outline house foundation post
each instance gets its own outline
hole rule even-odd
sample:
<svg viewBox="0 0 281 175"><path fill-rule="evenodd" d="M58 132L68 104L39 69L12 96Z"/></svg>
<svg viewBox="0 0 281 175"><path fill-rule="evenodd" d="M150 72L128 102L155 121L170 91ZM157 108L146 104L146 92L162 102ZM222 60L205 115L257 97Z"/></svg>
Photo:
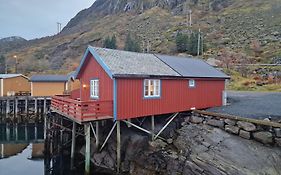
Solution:
<svg viewBox="0 0 281 175"><path fill-rule="evenodd" d="M73 171L74 167L75 152L76 137L76 122L73 121L72 133L72 137L71 152L71 168Z"/></svg>
<svg viewBox="0 0 281 175"><path fill-rule="evenodd" d="M85 156L85 175L90 175L90 156L91 158L90 151L90 128L91 130L90 125L90 123L88 123L84 124L85 139L86 141Z"/></svg>
<svg viewBox="0 0 281 175"><path fill-rule="evenodd" d="M37 98L35 98L34 101L34 114L37 115Z"/></svg>
<svg viewBox="0 0 281 175"><path fill-rule="evenodd" d="M151 132L152 142L154 139L155 127L155 123L154 116L153 114L151 117Z"/></svg>
<svg viewBox="0 0 281 175"><path fill-rule="evenodd" d="M99 123L100 122L96 121L96 148L98 148L99 144Z"/></svg>
<svg viewBox="0 0 281 175"><path fill-rule="evenodd" d="M121 172L120 171L121 159L121 142L120 127L120 121L116 121L117 123L117 158L116 156L117 160L117 173Z"/></svg>

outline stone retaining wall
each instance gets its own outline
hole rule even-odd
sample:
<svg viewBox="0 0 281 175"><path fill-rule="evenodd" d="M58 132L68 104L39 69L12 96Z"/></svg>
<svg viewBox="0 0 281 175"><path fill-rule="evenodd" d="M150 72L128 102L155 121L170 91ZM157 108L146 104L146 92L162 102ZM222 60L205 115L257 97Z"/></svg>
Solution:
<svg viewBox="0 0 281 175"><path fill-rule="evenodd" d="M277 146L281 147L281 128L277 128L255 124L248 122L240 121L238 120L224 119L211 116L204 115L196 113L193 113L188 119L187 117L188 122L189 122L197 124L205 124L220 128L228 132L239 136L245 139L252 139L262 143L274 146L274 145Z"/></svg>

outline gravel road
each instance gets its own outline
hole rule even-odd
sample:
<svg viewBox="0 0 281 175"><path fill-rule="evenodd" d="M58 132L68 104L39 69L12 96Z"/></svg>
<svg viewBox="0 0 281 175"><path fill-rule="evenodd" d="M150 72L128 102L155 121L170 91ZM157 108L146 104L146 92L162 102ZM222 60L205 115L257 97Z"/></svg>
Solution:
<svg viewBox="0 0 281 175"><path fill-rule="evenodd" d="M281 120L281 93L275 92L246 92L230 91L227 93L228 97L228 101L229 105L221 107L211 108L206 111L209 111L223 113L241 116L241 117L245 117L259 119L263 119L269 117L270 117L275 120Z"/></svg>

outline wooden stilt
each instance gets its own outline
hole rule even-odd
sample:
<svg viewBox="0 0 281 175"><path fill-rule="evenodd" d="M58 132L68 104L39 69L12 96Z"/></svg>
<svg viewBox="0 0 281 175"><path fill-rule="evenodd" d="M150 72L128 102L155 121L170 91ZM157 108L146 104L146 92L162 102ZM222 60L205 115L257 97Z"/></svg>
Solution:
<svg viewBox="0 0 281 175"><path fill-rule="evenodd" d="M117 160L117 173L121 172L120 171L121 159L121 142L120 127L120 121L117 121L117 151L116 149L117 153L117 158L116 156Z"/></svg>
<svg viewBox="0 0 281 175"><path fill-rule="evenodd" d="M18 124L16 122L15 127L15 140L18 141Z"/></svg>
<svg viewBox="0 0 281 175"><path fill-rule="evenodd" d="M6 140L9 141L10 141L10 128L9 124L6 124Z"/></svg>
<svg viewBox="0 0 281 175"><path fill-rule="evenodd" d="M34 102L34 114L37 115L37 99L35 97Z"/></svg>
<svg viewBox="0 0 281 175"><path fill-rule="evenodd" d="M90 156L91 158L90 151L90 125L91 124L88 123L84 124L85 139L86 141L85 156L85 175L90 175Z"/></svg>
<svg viewBox="0 0 281 175"><path fill-rule="evenodd" d="M15 118L17 118L19 112L18 107L18 99L15 99L15 105L14 103L15 107L14 105L15 109L14 107L15 111Z"/></svg>
<svg viewBox="0 0 281 175"><path fill-rule="evenodd" d="M6 115L7 117L10 111L10 101L9 98L6 102Z"/></svg>
<svg viewBox="0 0 281 175"><path fill-rule="evenodd" d="M76 122L73 121L72 133L72 137L71 152L71 170L75 169L74 168L75 153L76 136Z"/></svg>
<svg viewBox="0 0 281 175"><path fill-rule="evenodd" d="M47 112L47 103L46 98L44 98L43 111L44 114L48 113Z"/></svg>
<svg viewBox="0 0 281 175"><path fill-rule="evenodd" d="M36 124L35 122L34 136L35 134L34 139L37 140L38 132L37 122Z"/></svg>
<svg viewBox="0 0 281 175"><path fill-rule="evenodd" d="M94 122L96 123L96 148L98 148L99 144L99 122L98 121Z"/></svg>
<svg viewBox="0 0 281 175"><path fill-rule="evenodd" d="M154 116L153 114L151 117L151 130L152 142L154 139L155 127Z"/></svg>
<svg viewBox="0 0 281 175"><path fill-rule="evenodd" d="M28 132L27 123L25 123L25 139L27 142L28 138Z"/></svg>
<svg viewBox="0 0 281 175"><path fill-rule="evenodd" d="M25 114L28 115L28 96L25 100Z"/></svg>

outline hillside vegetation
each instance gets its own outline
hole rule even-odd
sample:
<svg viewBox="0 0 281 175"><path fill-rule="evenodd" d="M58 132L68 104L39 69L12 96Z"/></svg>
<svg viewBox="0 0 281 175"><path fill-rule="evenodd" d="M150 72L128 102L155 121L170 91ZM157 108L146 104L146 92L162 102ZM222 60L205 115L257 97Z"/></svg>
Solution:
<svg viewBox="0 0 281 175"><path fill-rule="evenodd" d="M13 55L17 55L19 62L18 69L24 73L31 74L35 72L57 72L62 73L75 69L79 62L87 45L102 46L105 38L115 36L118 49L123 49L125 44L126 36L130 33L140 44L142 50L149 48L150 52L164 53L173 55L178 54L176 47L176 37L178 33L182 33L189 34L194 31L201 29L207 49L204 54L204 58L214 57L215 58L219 57L222 51L239 53L244 55L249 59L251 63L274 63L281 58L281 0L168 0L97 0L91 7L82 11L76 15L58 35L27 41L20 45L12 46L8 50L1 46L0 51L8 60L10 73L14 71L14 64ZM189 26L188 15L190 10L192 10L192 26Z"/></svg>

